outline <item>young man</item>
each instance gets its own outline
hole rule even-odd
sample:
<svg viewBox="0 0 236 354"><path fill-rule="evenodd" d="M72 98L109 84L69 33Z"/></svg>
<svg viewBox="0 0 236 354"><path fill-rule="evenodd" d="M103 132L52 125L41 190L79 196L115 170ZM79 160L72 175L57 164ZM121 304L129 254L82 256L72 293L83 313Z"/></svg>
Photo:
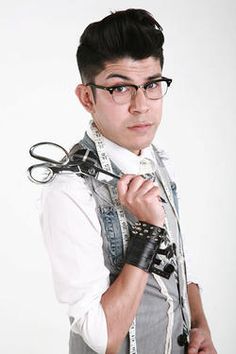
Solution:
<svg viewBox="0 0 236 354"><path fill-rule="evenodd" d="M69 315L71 323L70 354L93 353L133 353L146 354L215 353L206 319L203 312L198 288L193 279L186 280L183 248L177 210L176 186L167 173L162 154L151 144L161 120L162 100L172 80L162 77L163 59L162 47L164 39L161 27L151 15L144 10L130 9L116 12L98 22L90 24L82 34L77 56L82 82L75 90L79 100L92 117L92 123L82 140L71 150L71 156L79 149L85 148L93 152L100 167L121 176L120 180L106 178L96 179L88 176L60 175L44 190L42 198L42 227L52 266L57 297L60 301L69 305Z"/></svg>

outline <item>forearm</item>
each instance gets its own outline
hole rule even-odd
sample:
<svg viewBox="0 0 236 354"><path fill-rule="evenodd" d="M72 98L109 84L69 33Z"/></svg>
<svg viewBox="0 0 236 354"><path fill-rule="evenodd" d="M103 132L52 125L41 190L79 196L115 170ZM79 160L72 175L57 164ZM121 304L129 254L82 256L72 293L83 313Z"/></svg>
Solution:
<svg viewBox="0 0 236 354"><path fill-rule="evenodd" d="M191 316L191 327L194 328L201 328L205 330L210 334L210 330L205 316L203 308L199 289L198 285L194 284L195 283L190 283L188 286L188 295L190 308Z"/></svg>
<svg viewBox="0 0 236 354"><path fill-rule="evenodd" d="M108 333L108 342L106 354L116 354L125 337L134 318L141 300L148 278L148 273L132 265L126 264L120 274L114 282L103 295L101 301L106 316Z"/></svg>
<svg viewBox="0 0 236 354"><path fill-rule="evenodd" d="M197 285L191 282L188 286L188 294L190 307L191 317L192 318L191 323L190 341L188 347L188 353L190 354L198 353L202 353L217 354L216 350L212 341L210 330L203 310L199 289Z"/></svg>

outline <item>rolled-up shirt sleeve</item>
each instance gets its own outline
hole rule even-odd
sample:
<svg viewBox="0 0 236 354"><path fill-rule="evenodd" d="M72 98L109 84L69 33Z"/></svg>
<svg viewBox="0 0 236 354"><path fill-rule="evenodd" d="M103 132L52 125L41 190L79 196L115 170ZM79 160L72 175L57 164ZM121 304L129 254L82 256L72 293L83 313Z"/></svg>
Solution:
<svg viewBox="0 0 236 354"><path fill-rule="evenodd" d="M73 319L71 327L72 331L79 334L90 348L91 347L96 353L105 353L107 345L107 327L105 315L100 302L102 294L106 291L109 286L109 270L105 267L102 246L102 239L100 229L100 225L96 213L96 207L94 199L82 178L74 175L57 176L54 181L42 190L40 220L43 236L50 259L56 295L59 302L68 304L68 316Z"/></svg>

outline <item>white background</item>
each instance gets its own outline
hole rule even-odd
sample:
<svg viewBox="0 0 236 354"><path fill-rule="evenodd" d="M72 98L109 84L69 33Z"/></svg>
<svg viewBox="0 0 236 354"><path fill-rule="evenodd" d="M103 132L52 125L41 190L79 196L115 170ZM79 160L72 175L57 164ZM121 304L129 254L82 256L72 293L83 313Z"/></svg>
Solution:
<svg viewBox="0 0 236 354"><path fill-rule="evenodd" d="M65 306L57 304L54 293L49 263L39 227L37 202L41 187L30 183L26 176L26 168L35 162L28 155L28 148L36 142L50 140L58 143L68 148L81 138L89 117L82 109L74 94L74 89L79 80L75 57L79 37L86 25L107 15L110 11L132 7L142 7L152 12L164 28L165 38L165 60L164 75L173 78L173 84L166 97L163 120L155 142L170 152L174 161L181 191L181 213L186 235L193 250L193 262L197 268L203 287L202 297L214 340L220 354L230 354L235 352L234 338L235 328L235 207L235 117L236 109L235 84L236 2L228 0L169 1L147 0L126 1L32 0L0 0L0 53L1 181L0 197L1 201L0 294L0 352L6 354L66 354L69 328Z"/></svg>

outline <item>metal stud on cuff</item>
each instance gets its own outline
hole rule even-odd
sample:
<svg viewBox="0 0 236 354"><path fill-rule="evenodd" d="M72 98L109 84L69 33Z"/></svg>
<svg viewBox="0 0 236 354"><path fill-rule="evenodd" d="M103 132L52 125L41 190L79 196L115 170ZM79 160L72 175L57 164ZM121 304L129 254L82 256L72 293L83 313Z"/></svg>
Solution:
<svg viewBox="0 0 236 354"><path fill-rule="evenodd" d="M163 228L155 225L149 224L141 221L137 221L132 227L131 233L134 237L135 236L145 237L145 239L151 239L154 241L163 241L164 238L166 238L167 234L166 230Z"/></svg>

